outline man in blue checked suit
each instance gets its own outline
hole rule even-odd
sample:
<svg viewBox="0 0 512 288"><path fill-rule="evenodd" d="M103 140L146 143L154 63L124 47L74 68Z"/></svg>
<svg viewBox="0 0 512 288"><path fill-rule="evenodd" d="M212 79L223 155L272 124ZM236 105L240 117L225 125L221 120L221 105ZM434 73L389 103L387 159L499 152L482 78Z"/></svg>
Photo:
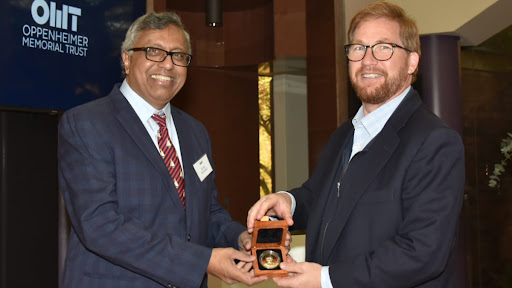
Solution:
<svg viewBox="0 0 512 288"><path fill-rule="evenodd" d="M65 112L59 125L59 182L72 225L61 288L172 287L194 288L207 286L207 273L214 275L229 283L241 282L250 285L263 281L267 277L256 277L250 268L254 257L246 253L250 246L250 236L244 227L231 219L228 213L218 202L211 146L207 132L201 123L168 103L185 84L188 65L191 60L190 37L176 13L167 12L158 14L152 13L140 17L129 29L122 47L122 62L126 76L122 83L115 86L109 95Z"/></svg>

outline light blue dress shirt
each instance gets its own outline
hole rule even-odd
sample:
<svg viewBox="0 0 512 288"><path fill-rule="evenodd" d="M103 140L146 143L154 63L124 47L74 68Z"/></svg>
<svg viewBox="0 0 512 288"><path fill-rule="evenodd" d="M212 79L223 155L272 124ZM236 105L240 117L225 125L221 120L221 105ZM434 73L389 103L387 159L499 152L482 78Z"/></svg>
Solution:
<svg viewBox="0 0 512 288"><path fill-rule="evenodd" d="M351 158L356 154L364 149L364 148L383 128L395 110L405 97L411 88L411 85L399 95L367 115L364 115L363 107L361 106L352 120L352 123L354 127L354 135ZM333 288L329 275L329 266L323 266L321 272L321 288ZM293 195L285 191L281 191L277 193L285 193L289 194L292 200L292 204L291 211L293 216L296 206L296 202Z"/></svg>

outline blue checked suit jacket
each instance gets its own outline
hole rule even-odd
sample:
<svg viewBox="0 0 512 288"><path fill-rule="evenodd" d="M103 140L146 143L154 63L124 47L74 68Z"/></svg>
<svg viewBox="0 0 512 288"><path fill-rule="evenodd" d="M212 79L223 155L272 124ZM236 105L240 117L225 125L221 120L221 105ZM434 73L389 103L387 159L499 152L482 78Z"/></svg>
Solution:
<svg viewBox="0 0 512 288"><path fill-rule="evenodd" d="M72 225L61 288L172 287L207 287L206 268L210 258L212 247L238 247L237 238L245 228L231 219L228 213L218 202L214 171L201 182L192 165L205 154L213 166L211 146L207 132L201 123L173 106L172 112L180 142L186 185L187 208L185 212L164 163L146 130L137 115L116 85L108 96L74 108L64 113L59 126L59 179L60 187Z"/></svg>
<svg viewBox="0 0 512 288"><path fill-rule="evenodd" d="M306 260L328 266L331 281L334 287L375 287L384 288L417 287L448 288L455 287L455 257L458 221L464 190L464 146L458 133L444 125L440 119L423 106L419 94L412 88L380 132L367 147L353 157L340 179L344 144L352 138L353 126L349 121L335 131L328 142L312 175L301 187L290 191L298 203L294 214L295 228L306 229ZM338 196L336 183L340 180L340 184Z"/></svg>

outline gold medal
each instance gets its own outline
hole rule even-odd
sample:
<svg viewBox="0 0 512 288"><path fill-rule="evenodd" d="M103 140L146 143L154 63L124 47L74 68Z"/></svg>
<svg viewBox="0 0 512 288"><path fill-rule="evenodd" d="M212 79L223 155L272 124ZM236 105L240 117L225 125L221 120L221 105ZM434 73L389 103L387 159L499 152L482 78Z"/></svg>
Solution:
<svg viewBox="0 0 512 288"><path fill-rule="evenodd" d="M259 259L259 263L264 267L267 269L274 269L279 266L281 262L281 258L280 258L279 254L272 250L265 250L260 254Z"/></svg>

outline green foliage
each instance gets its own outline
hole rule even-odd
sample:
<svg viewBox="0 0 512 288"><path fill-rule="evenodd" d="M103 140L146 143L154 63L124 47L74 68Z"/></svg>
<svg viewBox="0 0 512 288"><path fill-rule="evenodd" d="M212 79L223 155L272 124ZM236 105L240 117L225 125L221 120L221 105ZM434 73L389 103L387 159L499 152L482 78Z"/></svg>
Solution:
<svg viewBox="0 0 512 288"><path fill-rule="evenodd" d="M512 157L512 133L507 133L507 137L501 140L500 150L504 157L500 163L494 164L494 168L491 175L489 177L489 181L488 186L492 188L499 186L500 180L500 176L505 172L505 168L508 162Z"/></svg>

